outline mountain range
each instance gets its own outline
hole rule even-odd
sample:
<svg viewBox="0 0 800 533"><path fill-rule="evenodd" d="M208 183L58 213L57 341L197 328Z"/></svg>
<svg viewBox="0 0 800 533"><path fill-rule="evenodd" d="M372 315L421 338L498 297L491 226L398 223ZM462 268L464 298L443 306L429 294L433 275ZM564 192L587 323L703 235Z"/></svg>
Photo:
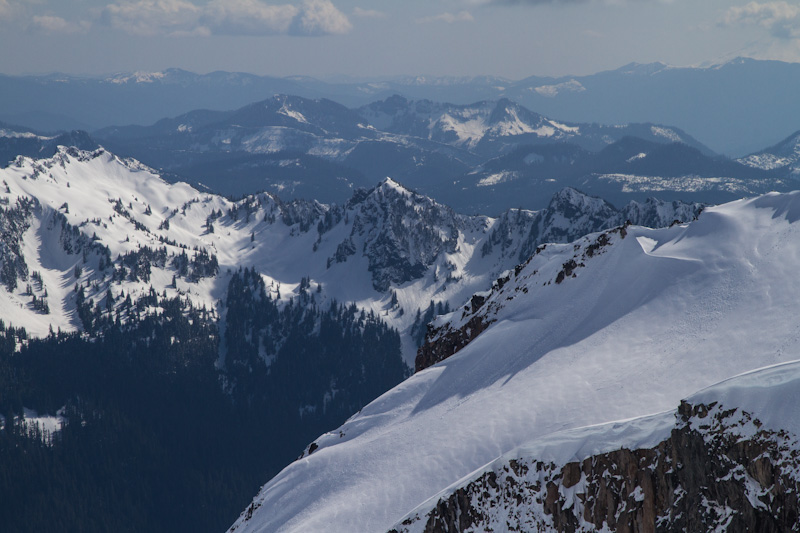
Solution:
<svg viewBox="0 0 800 533"><path fill-rule="evenodd" d="M50 327L67 331L81 327L73 287L84 285L84 300L103 300L110 291L128 295L134 302L151 289L184 298L218 316L228 278L239 267L255 267L281 299L297 297L303 280L320 289L315 298L317 306L332 300L352 302L379 315L405 335L409 334L417 311L424 311L432 303L457 305L501 273L523 260L542 242L567 242L584 234L618 225L628 220L658 226L694 218L703 205L652 200L642 203L632 202L620 210L605 201L568 188L554 195L546 209L535 211L512 209L495 218L460 214L387 178L370 190L358 189L344 205L328 205L313 201L285 202L267 192L234 201L194 189L184 183L170 184L136 160L124 160L103 149L87 151L61 147L55 157L38 160L22 157L0 172L6 192L0 191L7 228L1 260L5 291L0 291L0 306L14 310L14 325L44 336ZM43 314L31 304L31 298L47 292L49 313ZM35 270L39 288L31 291L26 284ZM408 352L410 364L417 347L411 345ZM187 257L188 269L175 257Z"/></svg>
<svg viewBox="0 0 800 533"><path fill-rule="evenodd" d="M795 111L793 90L800 78L798 64L738 58L725 63L702 67L674 67L659 63L626 65L618 69L584 76L542 77L534 76L516 81L491 76L461 77L414 76L369 80L320 80L299 76L284 78L225 72L196 74L177 69L148 73L123 73L94 78L54 74L43 76L0 76L0 92L5 96L0 105L0 120L44 131L81 129L89 131L118 124L150 124L166 116L174 116L196 109L230 110L279 94L292 94L308 98L326 98L356 108L398 94L412 100L446 101L464 105L478 101L508 99L564 122L615 124L634 123L665 123L689 131L714 151L731 156L741 156L772 145L796 130L800 117Z"/></svg>
<svg viewBox="0 0 800 533"><path fill-rule="evenodd" d="M620 204L644 200L655 192L667 199L719 203L744 195L791 189L793 180L785 169L761 169L716 155L678 128L649 124L614 126L560 122L533 112L509 100L487 101L464 105L409 100L396 96L352 110L329 100L315 100L282 95L229 112L196 111L146 127L135 126L106 128L93 133L100 143L111 149L217 192L236 196L264 189L289 197L303 197L343 203L357 186L366 186L389 176L464 213L499 213L514 206L540 210L554 193L566 186L577 187Z"/></svg>
<svg viewBox="0 0 800 533"><path fill-rule="evenodd" d="M774 366L796 359L795 290L786 281L796 269L797 193L774 193L717 206L652 198L615 205L571 187L558 188L540 210L504 209L495 216L465 215L388 177L366 189L355 186L342 203L282 199L269 191L229 199L175 180L134 159L121 158L74 132L90 149L51 145L53 138L8 128L6 139L28 139L33 157L19 156L0 172L0 450L10 458L0 478L18 488L9 506L29 505L43 518L45 502L63 516L74 504L36 488L32 472L45 463L77 495L97 485L91 459L60 460L62 450L90 450L156 496L143 513L103 492L91 495L93 514L103 513L105 528L119 528L120 521L159 530L227 524L244 508L232 531L314 530L461 531L514 526L577 531L655 520L669 528L704 529L725 525L783 524L796 513L796 429L785 406L797 380L796 365ZM485 191L497 169L560 169L564 183L602 181L626 164L631 176L684 177L689 169L725 169L726 180L708 180L734 195L777 181L774 169L759 169L704 153L702 147L621 136L598 151L563 142L516 146L506 138L545 128L550 135L583 135L582 126L556 123L506 102L462 107L394 99L356 112L329 102L279 97L260 103L229 124L230 136L218 136L217 116L164 123L165 136L196 135L197 147L244 146L260 132L284 128L322 143L366 131L370 142L415 143L477 156L481 144L503 152L474 169L475 187ZM189 521L172 512L201 500L220 502ZM223 440L198 439L191 410L205 405L203 430ZM153 459L176 485L153 486ZM97 450L90 444L124 434L130 443ZM471 120L480 121L480 137L458 135ZM653 191L659 182L626 180L623 185ZM764 153L791 154L790 141ZM322 119L310 120L318 106L331 106ZM271 478L248 507L244 499ZM194 489L178 488L191 476ZM210 474L197 478L196 463Z"/></svg>
<svg viewBox="0 0 800 533"><path fill-rule="evenodd" d="M542 211L511 209L497 217L467 216L386 178L370 189L357 189L343 205L298 200L286 201L266 192L232 200L162 179L152 168L101 149L87 151L60 146L52 158L19 157L0 172L0 451L8 459L0 469L0 492L9 494L0 505L9 529L96 523L99 529L223 529L263 481L275 475L317 435L339 425L380 394L402 381L408 374L432 319L457 307L547 242L564 242L629 220L662 226L695 218L704 206L651 199L619 208L570 188L559 191ZM119 499L113 486L122 478L153 498ZM193 508L191 519L174 512L175 508ZM186 479L195 479L190 490L181 489Z"/></svg>

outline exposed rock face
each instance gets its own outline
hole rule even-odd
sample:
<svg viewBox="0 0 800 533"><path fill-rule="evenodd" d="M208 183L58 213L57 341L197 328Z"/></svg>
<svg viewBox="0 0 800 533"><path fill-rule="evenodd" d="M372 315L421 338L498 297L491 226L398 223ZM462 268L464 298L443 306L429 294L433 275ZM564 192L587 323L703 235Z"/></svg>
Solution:
<svg viewBox="0 0 800 533"><path fill-rule="evenodd" d="M461 314L462 322L457 325L449 323L436 327L429 323L424 344L419 348L415 362L415 372L425 369L455 354L486 330L494 320L489 316L484 306L491 295L499 291L516 275L522 270L523 265L519 265L515 269L513 274L509 272L496 280L493 284L492 290L487 293L480 293L474 294L464 308Z"/></svg>
<svg viewBox="0 0 800 533"><path fill-rule="evenodd" d="M337 253L336 261L341 262L361 251L368 260L374 288L381 292L387 291L392 284L399 284L421 278L443 254L456 252L461 234L470 228L476 231L482 230L487 221L484 217L468 217L456 214L453 210L430 199L407 190L388 179L362 197L356 197L347 205L347 215L353 219L352 231Z"/></svg>
<svg viewBox="0 0 800 533"><path fill-rule="evenodd" d="M528 293L528 279L540 273L536 270L528 267L542 251L547 249L548 245L540 245L534 250L533 255L525 262L516 266L513 271L508 271L494 282L491 291L474 294L459 315L452 316L448 322L429 325L424 344L419 348L415 362L415 371L420 371L441 361L455 354L475 339L495 321L494 316L507 302L515 298L518 293ZM569 278L577 276L576 271L586 266L586 261L600 254L617 238L624 239L627 234L626 224L574 243L574 255L561 265L556 274L551 279L546 272L540 276L545 284L554 283L559 285Z"/></svg>
<svg viewBox="0 0 800 533"><path fill-rule="evenodd" d="M546 209L536 212L528 235L520 250L519 261L525 261L533 254L537 246L544 243L564 243L571 242L587 234L619 226L627 223L655 228L665 227L676 221L683 223L696 219L703 209L703 203L666 202L652 197L641 203L631 202L620 211L604 200L586 195L574 189L567 187L555 194Z"/></svg>
<svg viewBox="0 0 800 533"><path fill-rule="evenodd" d="M479 316L475 316L470 318L466 325L460 329L443 331L441 336L433 343L426 343L419 349L415 362L415 372L420 371L441 361L456 353L472 341L486 329L491 322L484 321L483 317ZM427 335L435 335L435 330L431 328ZM473 296L473 302L477 296Z"/></svg>
<svg viewBox="0 0 800 533"><path fill-rule="evenodd" d="M800 530L800 506L798 500L800 472L800 446L795 435L763 429L758 420L740 409L725 409L717 403L694 405L683 402L676 415L676 423L669 437L651 449L622 449L589 457L560 466L530 458L511 460L487 472L443 498L424 516L414 516L404 521L394 532L537 531L577 532L592 531L643 532L700 531L734 531L771 532Z"/></svg>
<svg viewBox="0 0 800 533"><path fill-rule="evenodd" d="M26 281L28 277L28 267L21 249L23 236L29 227L33 211L39 207L37 202L25 199L17 202L15 206L5 208L0 205L0 282L10 291L16 288L19 280Z"/></svg>

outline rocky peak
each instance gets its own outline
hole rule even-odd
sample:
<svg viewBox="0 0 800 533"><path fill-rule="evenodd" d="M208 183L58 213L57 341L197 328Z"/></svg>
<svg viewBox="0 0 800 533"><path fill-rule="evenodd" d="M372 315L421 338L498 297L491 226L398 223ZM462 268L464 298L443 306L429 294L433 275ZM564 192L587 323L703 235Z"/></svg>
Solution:
<svg viewBox="0 0 800 533"><path fill-rule="evenodd" d="M350 235L340 246L341 255L337 252L336 261L341 262L360 249L368 260L374 288L381 292L387 291L391 283L399 284L421 277L442 253L453 252L457 246L460 233L466 223L465 218L431 199L410 191L389 177L364 195L357 195L349 205L348 217L353 219Z"/></svg>

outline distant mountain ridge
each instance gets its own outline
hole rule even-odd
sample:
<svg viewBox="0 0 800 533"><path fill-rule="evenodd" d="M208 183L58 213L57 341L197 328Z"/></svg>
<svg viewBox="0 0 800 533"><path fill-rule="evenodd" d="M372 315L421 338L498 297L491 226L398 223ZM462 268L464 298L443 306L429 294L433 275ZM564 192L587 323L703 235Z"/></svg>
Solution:
<svg viewBox="0 0 800 533"><path fill-rule="evenodd" d="M788 170L789 174L795 177L800 177L800 131L797 131L779 143L773 146L745 157L738 159L741 163L751 167L767 170Z"/></svg>
<svg viewBox="0 0 800 533"><path fill-rule="evenodd" d="M542 208L553 194L565 186L577 187L622 205L633 199L641 201L656 191L670 199L713 203L732 199L733 195L754 194L790 188L781 172L756 169L718 156L678 128L652 124L613 126L561 122L543 116L506 99L464 105L408 100L398 95L354 110L329 100L281 95L228 112L199 110L145 127L135 126L107 128L94 133L104 146L163 170L180 175L220 193L238 195L264 189L290 197L316 198L326 202L345 202L353 189L390 176L463 212L496 214L511 207Z"/></svg>
<svg viewBox="0 0 800 533"><path fill-rule="evenodd" d="M612 124L629 123L667 123L690 132L715 151L738 157L773 144L797 129L800 116L795 110L793 89L800 81L800 66L793 63L737 58L723 64L706 67L673 67L660 63L627 65L617 69L584 76L543 77L533 76L516 81L494 76L453 77L407 76L364 81L344 79L326 81L300 76L281 78L240 73L219 72L196 74L178 69L155 72L124 73L98 78L85 78L60 74L44 76L0 76L0 92L6 97L0 104L0 120L23 124L44 131L60 129L97 129L116 124L148 124L167 116L175 116L196 109L232 109L279 94L293 94L308 98L328 98L350 107L358 107L399 94L413 100L447 101L462 105L478 101L507 98L543 114L571 122ZM729 101L745 103L734 108Z"/></svg>
<svg viewBox="0 0 800 533"><path fill-rule="evenodd" d="M97 143L84 131L74 131L51 135L43 134L31 129L7 124L0 122L0 169L19 156L24 156L34 158L46 158L57 154L59 146L72 146L84 150L93 150L99 147Z"/></svg>
<svg viewBox="0 0 800 533"><path fill-rule="evenodd" d="M385 100L376 102L358 109L359 114L380 130L428 139L443 143L462 147L478 153L495 155L504 150L496 148L496 144L506 144L513 139L513 145L565 142L571 142L591 151L596 151L625 136L634 136L658 142L681 142L698 149L708 155L714 154L709 149L684 132L676 128L647 124L629 124L622 126L605 126L594 124L562 123L534 112L506 98L493 101L482 101L467 105L457 105L426 100L412 101L396 95Z"/></svg>

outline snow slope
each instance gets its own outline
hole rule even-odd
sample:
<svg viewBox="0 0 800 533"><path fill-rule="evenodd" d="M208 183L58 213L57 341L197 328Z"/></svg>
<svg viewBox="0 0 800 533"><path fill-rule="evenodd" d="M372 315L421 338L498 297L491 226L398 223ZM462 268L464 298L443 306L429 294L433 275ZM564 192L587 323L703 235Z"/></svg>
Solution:
<svg viewBox="0 0 800 533"><path fill-rule="evenodd" d="M613 225L630 216L644 220L649 216L688 219L698 205L646 203L619 213L601 201L569 189L556 197L549 209L537 212L513 210L498 218L461 215L388 179L369 191L359 190L345 206L300 201L285 203L271 194L252 195L236 202L199 191L183 183L170 184L136 160L123 160L104 150L88 152L61 147L54 158L39 160L20 158L0 173L0 223L14 218L7 213L22 201L34 202L30 216L22 222L25 231L13 239L10 231L3 235L3 246L18 244L19 250L0 248L0 264L18 258L24 262L15 288L0 288L0 318L37 336L46 335L50 329L70 331L82 327L76 312L76 287L84 287L86 298L102 304L111 289L118 309L127 294L134 300L152 290L173 297L178 295L218 317L230 273L241 267L255 267L275 293L287 300L298 292L303 277L320 287L317 304L329 301L350 302L376 314L403 333L406 360L411 363L417 350L409 335L419 309L424 313L431 303L459 305L474 292L485 289L502 272L518 263L522 252L534 248L543 239L564 240ZM204 252L217 259L219 272L200 276L181 275L175 259L185 252L191 260ZM123 258L147 249L164 250L163 261L152 261L150 275L134 277ZM48 301L49 314L34 306L34 298ZM97 255L98 246L107 250L107 262Z"/></svg>
<svg viewBox="0 0 800 533"><path fill-rule="evenodd" d="M101 301L110 287L114 295L129 294L135 299L153 288L172 297L178 294L215 313L226 288L229 272L240 267L257 267L273 290L287 299L296 294L303 276L322 286L319 304L334 299L374 311L402 331L412 325L417 307L425 310L431 302L460 302L514 263L524 232L519 233L516 246L485 256L475 253L495 225L495 218L464 217L389 180L345 206L329 206L313 202L284 203L269 194L251 196L237 202L198 191L185 184L168 184L150 169L102 150L91 153L62 148L55 158L37 161L23 158L0 172L0 203L13 208L21 199L34 199L36 207L19 245L28 270L14 291L0 290L0 314L7 323L24 327L34 336L46 335L49 329L75 330L81 327L75 311L74 286L86 286L86 297ZM61 218L91 241L107 247L111 260L146 247L167 249L166 265L153 265L150 280L111 280L93 255L66 252L65 233L60 222ZM188 250L189 258L204 250L218 258L219 275L196 280L178 278L173 287L174 257ZM33 295L48 298L51 312L44 314L33 308L28 286L33 284ZM381 254L393 254L397 264L404 260L410 272L393 271ZM390 306L390 284L399 302ZM416 347L407 346L407 357L412 360ZM34 272L42 278L40 284L30 282Z"/></svg>
<svg viewBox="0 0 800 533"><path fill-rule="evenodd" d="M424 501L518 446L562 431L666 411L696 391L751 369L797 359L800 352L800 329L795 318L800 311L800 286L791 282L800 263L800 193L772 194L708 209L694 222L657 230L634 226L585 237L574 244L542 246L531 260L485 296L480 310L460 309L449 316L450 328L462 327L471 314L485 317L491 326L454 356L417 374L371 403L337 430L319 437L312 453L291 464L265 486L230 531L386 531Z"/></svg>
<svg viewBox="0 0 800 533"><path fill-rule="evenodd" d="M552 492L545 487L561 477L560 495L582 520L583 531L595 531L597 524L586 521L593 514L580 511L593 504L603 486L594 479L587 479L586 470L587 461L606 469L606 476L621 478L626 485L620 496L632 495L635 502L642 502L650 492L650 505L654 507L653 488L638 475L632 476L613 460L607 463L609 456L628 449L645 457L648 450L661 446L676 434L687 430L697 433L720 456L726 451L719 441L735 444L758 442L750 453L744 452L743 467L718 470L715 485L732 479L743 482L745 496L753 508L766 510L778 495L774 480L757 475L753 466L766 457L796 484L800 481L800 465L797 460L800 430L795 408L800 397L800 362L795 361L758 369L716 384L685 399L678 410L626 420L556 432L522 446L474 472L418 507L396 525L396 531L407 533L426 530L426 520L434 514L442 514L436 507L459 490L474 494L472 486L481 484L485 474L510 480L491 483L502 496L491 498L473 496L462 513L478 507L477 526L497 530L518 520L522 527L531 530L544 524L553 525L553 509L545 501ZM720 498L704 502L704 518L724 522L733 514L741 513L741 504ZM671 521L679 521L686 508L685 488L677 484L670 511L654 518L662 526ZM617 518L630 509L623 498L620 505L607 501L595 502L610 509ZM584 466L580 479L565 480L569 463ZM697 476L702 467L684 463L671 471L689 470ZM780 453L766 452L764 444L772 441L778 444ZM785 527L790 514L777 513ZM655 463L638 469L656 470ZM739 530L721 525L720 530ZM484 486L477 491L492 490ZM561 470L561 476L550 474Z"/></svg>

